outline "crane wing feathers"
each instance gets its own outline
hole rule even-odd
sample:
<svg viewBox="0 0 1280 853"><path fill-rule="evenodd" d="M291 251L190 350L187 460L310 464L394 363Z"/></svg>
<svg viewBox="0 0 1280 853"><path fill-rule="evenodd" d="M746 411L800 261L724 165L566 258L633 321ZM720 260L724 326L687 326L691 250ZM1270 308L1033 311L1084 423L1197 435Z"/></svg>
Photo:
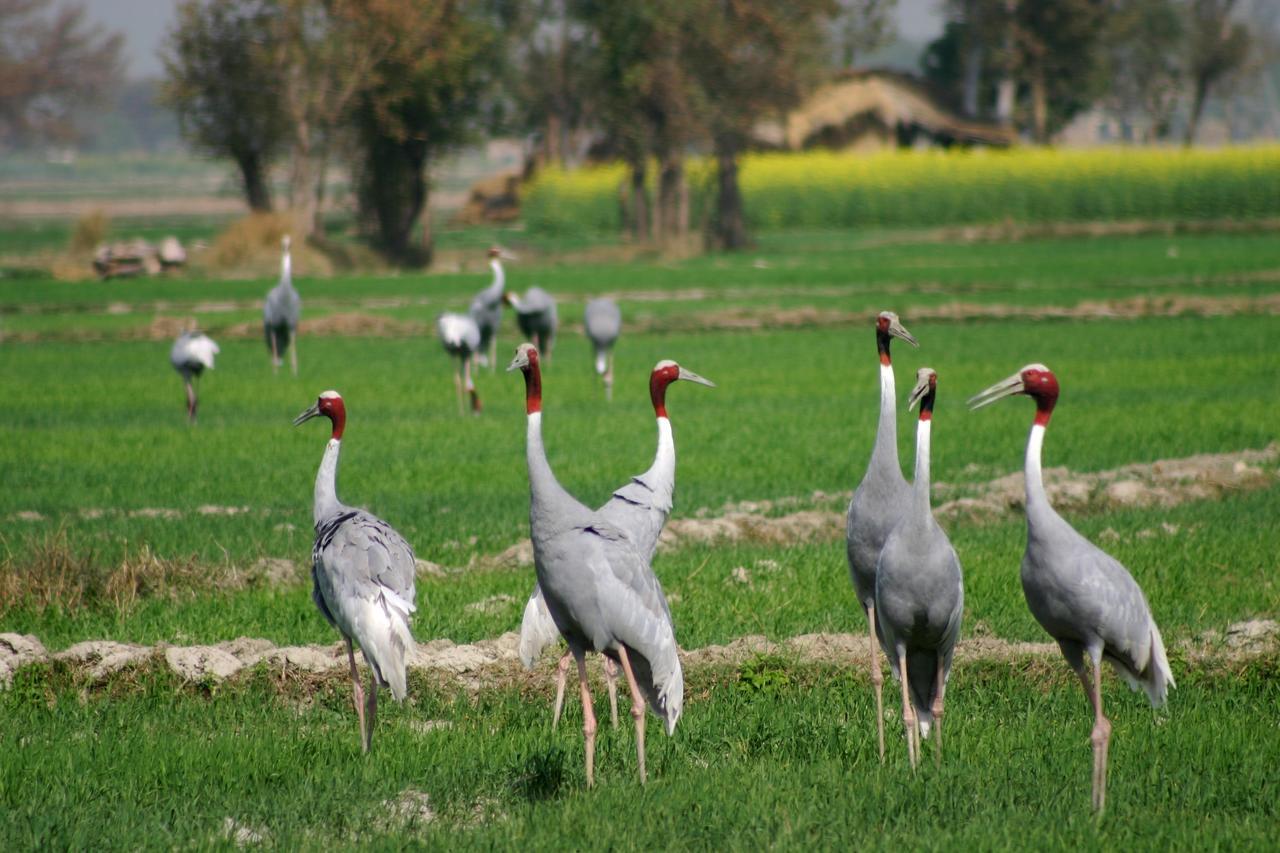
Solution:
<svg viewBox="0 0 1280 853"><path fill-rule="evenodd" d="M519 655L525 669L531 669L546 647L555 643L562 637L548 609L540 587L536 585L527 602L521 623L519 643Z"/></svg>
<svg viewBox="0 0 1280 853"><path fill-rule="evenodd" d="M411 546L387 523L365 511L347 509L319 525L312 561L339 579L333 586L361 599L376 600L381 597L406 616L415 611L415 559Z"/></svg>

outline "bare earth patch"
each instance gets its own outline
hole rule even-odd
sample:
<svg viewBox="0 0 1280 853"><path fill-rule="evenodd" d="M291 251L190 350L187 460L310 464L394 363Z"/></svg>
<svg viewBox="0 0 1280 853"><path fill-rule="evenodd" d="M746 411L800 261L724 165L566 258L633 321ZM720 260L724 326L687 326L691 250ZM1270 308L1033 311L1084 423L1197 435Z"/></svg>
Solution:
<svg viewBox="0 0 1280 853"><path fill-rule="evenodd" d="M211 646L159 646L154 648L111 641L85 641L50 656L36 638L3 633L0 637L0 673L12 673L23 666L50 659L73 663L94 683L123 668L148 659L160 651L170 669L188 681L221 681L263 660L275 671L294 667L311 673L342 672L346 666L344 647L340 642L325 646L278 647L264 639L244 638ZM455 644L443 638L420 644L408 660L411 669L439 676L472 692L543 677L551 671L550 663L526 675L518 659L518 634L509 632L499 637L472 644ZM865 634L813 633L773 642L762 635L748 635L724 644L680 652L684 668L737 666L761 654L777 654L799 663L814 663L854 667L865 667L869 654L869 639ZM1212 630L1174 644L1196 666L1237 663L1280 653L1280 623L1268 618L1230 624L1224 631ZM1009 641L990 634L979 624L961 639L956 652L957 664L1055 658L1060 653L1055 643ZM442 728L436 721L423 731Z"/></svg>

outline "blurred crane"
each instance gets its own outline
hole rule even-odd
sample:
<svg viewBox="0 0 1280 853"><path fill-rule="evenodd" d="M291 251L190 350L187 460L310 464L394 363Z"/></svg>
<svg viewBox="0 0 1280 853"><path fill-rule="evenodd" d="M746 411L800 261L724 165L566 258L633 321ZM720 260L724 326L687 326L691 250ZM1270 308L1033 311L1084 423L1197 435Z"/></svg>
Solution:
<svg viewBox="0 0 1280 853"><path fill-rule="evenodd" d="M1059 384L1053 373L1042 364L1032 364L970 399L969 404L975 410L1005 397L1023 394L1036 402L1036 412L1027 443L1025 461L1027 543L1020 571L1024 593L1031 613L1056 642L1081 683L1094 711L1092 805L1100 814L1105 806L1106 775L1111 723L1103 713L1100 662L1106 658L1133 689L1144 689L1153 707L1160 707L1167 699L1168 688L1176 687L1159 630L1141 589L1123 565L1079 534L1052 508L1042 482L1041 455L1044 436L1059 395ZM1086 655L1091 663L1092 679L1084 663Z"/></svg>
<svg viewBox="0 0 1280 853"><path fill-rule="evenodd" d="M910 507L911 491L902 474L897 449L895 384L890 355L890 341L895 336L916 347L919 343L901 324L896 314L886 311L877 315L876 335L880 364L880 414L875 442L866 473L851 500L847 514L847 556L856 595L867 616L870 634L870 673L875 695L879 755L882 763L885 755L882 687L883 677L878 652L878 629L875 610L875 586L876 568L885 540Z"/></svg>
<svg viewBox="0 0 1280 853"><path fill-rule="evenodd" d="M220 351L218 345L205 334L194 330L182 332L176 339L170 351L170 363L183 379L187 403L187 413L190 424L195 424L198 404L196 382L206 368L212 370L214 366L214 357Z"/></svg>
<svg viewBox="0 0 1280 853"><path fill-rule="evenodd" d="M535 345L544 358L550 359L558 324L556 302L552 296L539 287L530 287L522 298L511 292L504 292L504 300L515 310L517 325L524 337Z"/></svg>
<svg viewBox="0 0 1280 853"><path fill-rule="evenodd" d="M271 354L273 370L277 372L282 362L285 349L289 350L292 372L296 376L298 372L296 337L300 316L301 305L300 298L292 283L290 246L291 238L287 235L282 238L281 274L278 284L268 292L264 305L263 319L266 342Z"/></svg>
<svg viewBox="0 0 1280 853"><path fill-rule="evenodd" d="M876 611L881 634L881 644L902 687L903 717L910 763L914 770L919 758L919 736L928 737L931 724L936 724L935 759L940 765L945 691L963 613L963 583L960 562L947 537L934 518L930 501L930 449L932 414L936 392L937 373L928 367L918 370L918 381L910 396L910 409L920 404L914 479L910 506L885 542L876 571Z"/></svg>
<svg viewBox="0 0 1280 853"><path fill-rule="evenodd" d="M465 414L464 393L469 394L472 411L477 413L481 411L481 404L472 375L472 364L481 344L481 332L472 316L454 313L444 313L437 319L437 334L445 351L455 360L454 369L455 390L460 414Z"/></svg>
<svg viewBox="0 0 1280 853"><path fill-rule="evenodd" d="M669 609L659 581L627 533L569 495L557 481L546 458L541 431L541 377L538 350L524 342L507 370L521 370L525 378L527 425L526 455L530 484L530 525L536 573L550 614L577 663L584 713L585 760L588 785L593 785L596 722L586 676L585 653L597 651L621 665L631 693L640 781L646 780L644 739L645 703L664 721L668 736L673 732L682 710L683 680Z"/></svg>
<svg viewBox="0 0 1280 853"><path fill-rule="evenodd" d="M505 274L501 263L503 259L514 260L514 256L495 246L488 250L489 265L493 273L491 284L476 295L470 304L469 313L479 329L480 341L477 351L477 355L481 362L490 366L491 370L496 369L496 335L501 323L505 291Z"/></svg>
<svg viewBox="0 0 1280 853"><path fill-rule="evenodd" d="M330 419L332 430L315 481L313 515L316 534L312 555L313 599L324 618L340 632L346 644L355 705L360 722L363 752L370 751L376 716L378 687L387 687L398 702L407 695L406 661L415 646L409 625L410 616L415 610L415 558L411 547L389 524L364 510L342 505L336 494L336 476L346 416L344 402L335 390L324 391L313 405L293 420L295 426L320 415ZM353 652L353 643L358 643L371 670L367 695L362 688Z"/></svg>
<svg viewBox="0 0 1280 853"><path fill-rule="evenodd" d="M613 357L612 348L620 333L621 327L621 314L617 303L608 298L599 298L590 301L586 304L584 312L584 330L594 349L596 373L602 378L607 400L611 400L613 383Z"/></svg>

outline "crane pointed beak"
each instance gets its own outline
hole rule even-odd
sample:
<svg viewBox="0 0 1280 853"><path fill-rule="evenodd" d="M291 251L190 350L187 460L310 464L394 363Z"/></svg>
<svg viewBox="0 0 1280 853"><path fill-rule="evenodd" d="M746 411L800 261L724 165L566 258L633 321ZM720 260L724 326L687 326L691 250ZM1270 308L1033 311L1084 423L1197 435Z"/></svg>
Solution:
<svg viewBox="0 0 1280 853"><path fill-rule="evenodd" d="M310 419L320 415L319 403L313 405L297 416L292 422L294 426L299 425Z"/></svg>
<svg viewBox="0 0 1280 853"><path fill-rule="evenodd" d="M506 369L507 372L512 372L518 370L522 370L529 366L529 360L523 351L517 351L515 356Z"/></svg>
<svg viewBox="0 0 1280 853"><path fill-rule="evenodd" d="M891 323L888 329L888 334L898 338L906 342L914 347L919 347L917 339L895 318Z"/></svg>
<svg viewBox="0 0 1280 853"><path fill-rule="evenodd" d="M715 383L697 374L682 367L678 368L678 379L690 381L710 387L716 387Z"/></svg>
<svg viewBox="0 0 1280 853"><path fill-rule="evenodd" d="M969 410L975 410L984 407L1005 397L1025 393L1025 386L1020 372L991 386L968 400Z"/></svg>
<svg viewBox="0 0 1280 853"><path fill-rule="evenodd" d="M509 252L505 250L500 250L498 257L503 260L512 261L518 261L518 256L513 253Z"/></svg>
<svg viewBox="0 0 1280 853"><path fill-rule="evenodd" d="M934 384L936 374L928 368L921 368L918 382L910 393L908 411L914 410L918 403L923 399Z"/></svg>

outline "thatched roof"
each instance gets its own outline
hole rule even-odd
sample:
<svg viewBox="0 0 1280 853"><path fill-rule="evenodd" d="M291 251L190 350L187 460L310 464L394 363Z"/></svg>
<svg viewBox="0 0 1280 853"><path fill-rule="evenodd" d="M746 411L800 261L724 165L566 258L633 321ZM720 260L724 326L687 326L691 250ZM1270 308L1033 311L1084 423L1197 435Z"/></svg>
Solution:
<svg viewBox="0 0 1280 853"><path fill-rule="evenodd" d="M948 108L927 82L912 75L892 70L868 69L842 72L818 88L787 116L784 123L758 127L757 136L765 145L797 150L845 140L848 145L869 128L878 128L881 134L906 131L923 131L936 139L965 144L1008 146L1017 139L1013 129L960 116Z"/></svg>

